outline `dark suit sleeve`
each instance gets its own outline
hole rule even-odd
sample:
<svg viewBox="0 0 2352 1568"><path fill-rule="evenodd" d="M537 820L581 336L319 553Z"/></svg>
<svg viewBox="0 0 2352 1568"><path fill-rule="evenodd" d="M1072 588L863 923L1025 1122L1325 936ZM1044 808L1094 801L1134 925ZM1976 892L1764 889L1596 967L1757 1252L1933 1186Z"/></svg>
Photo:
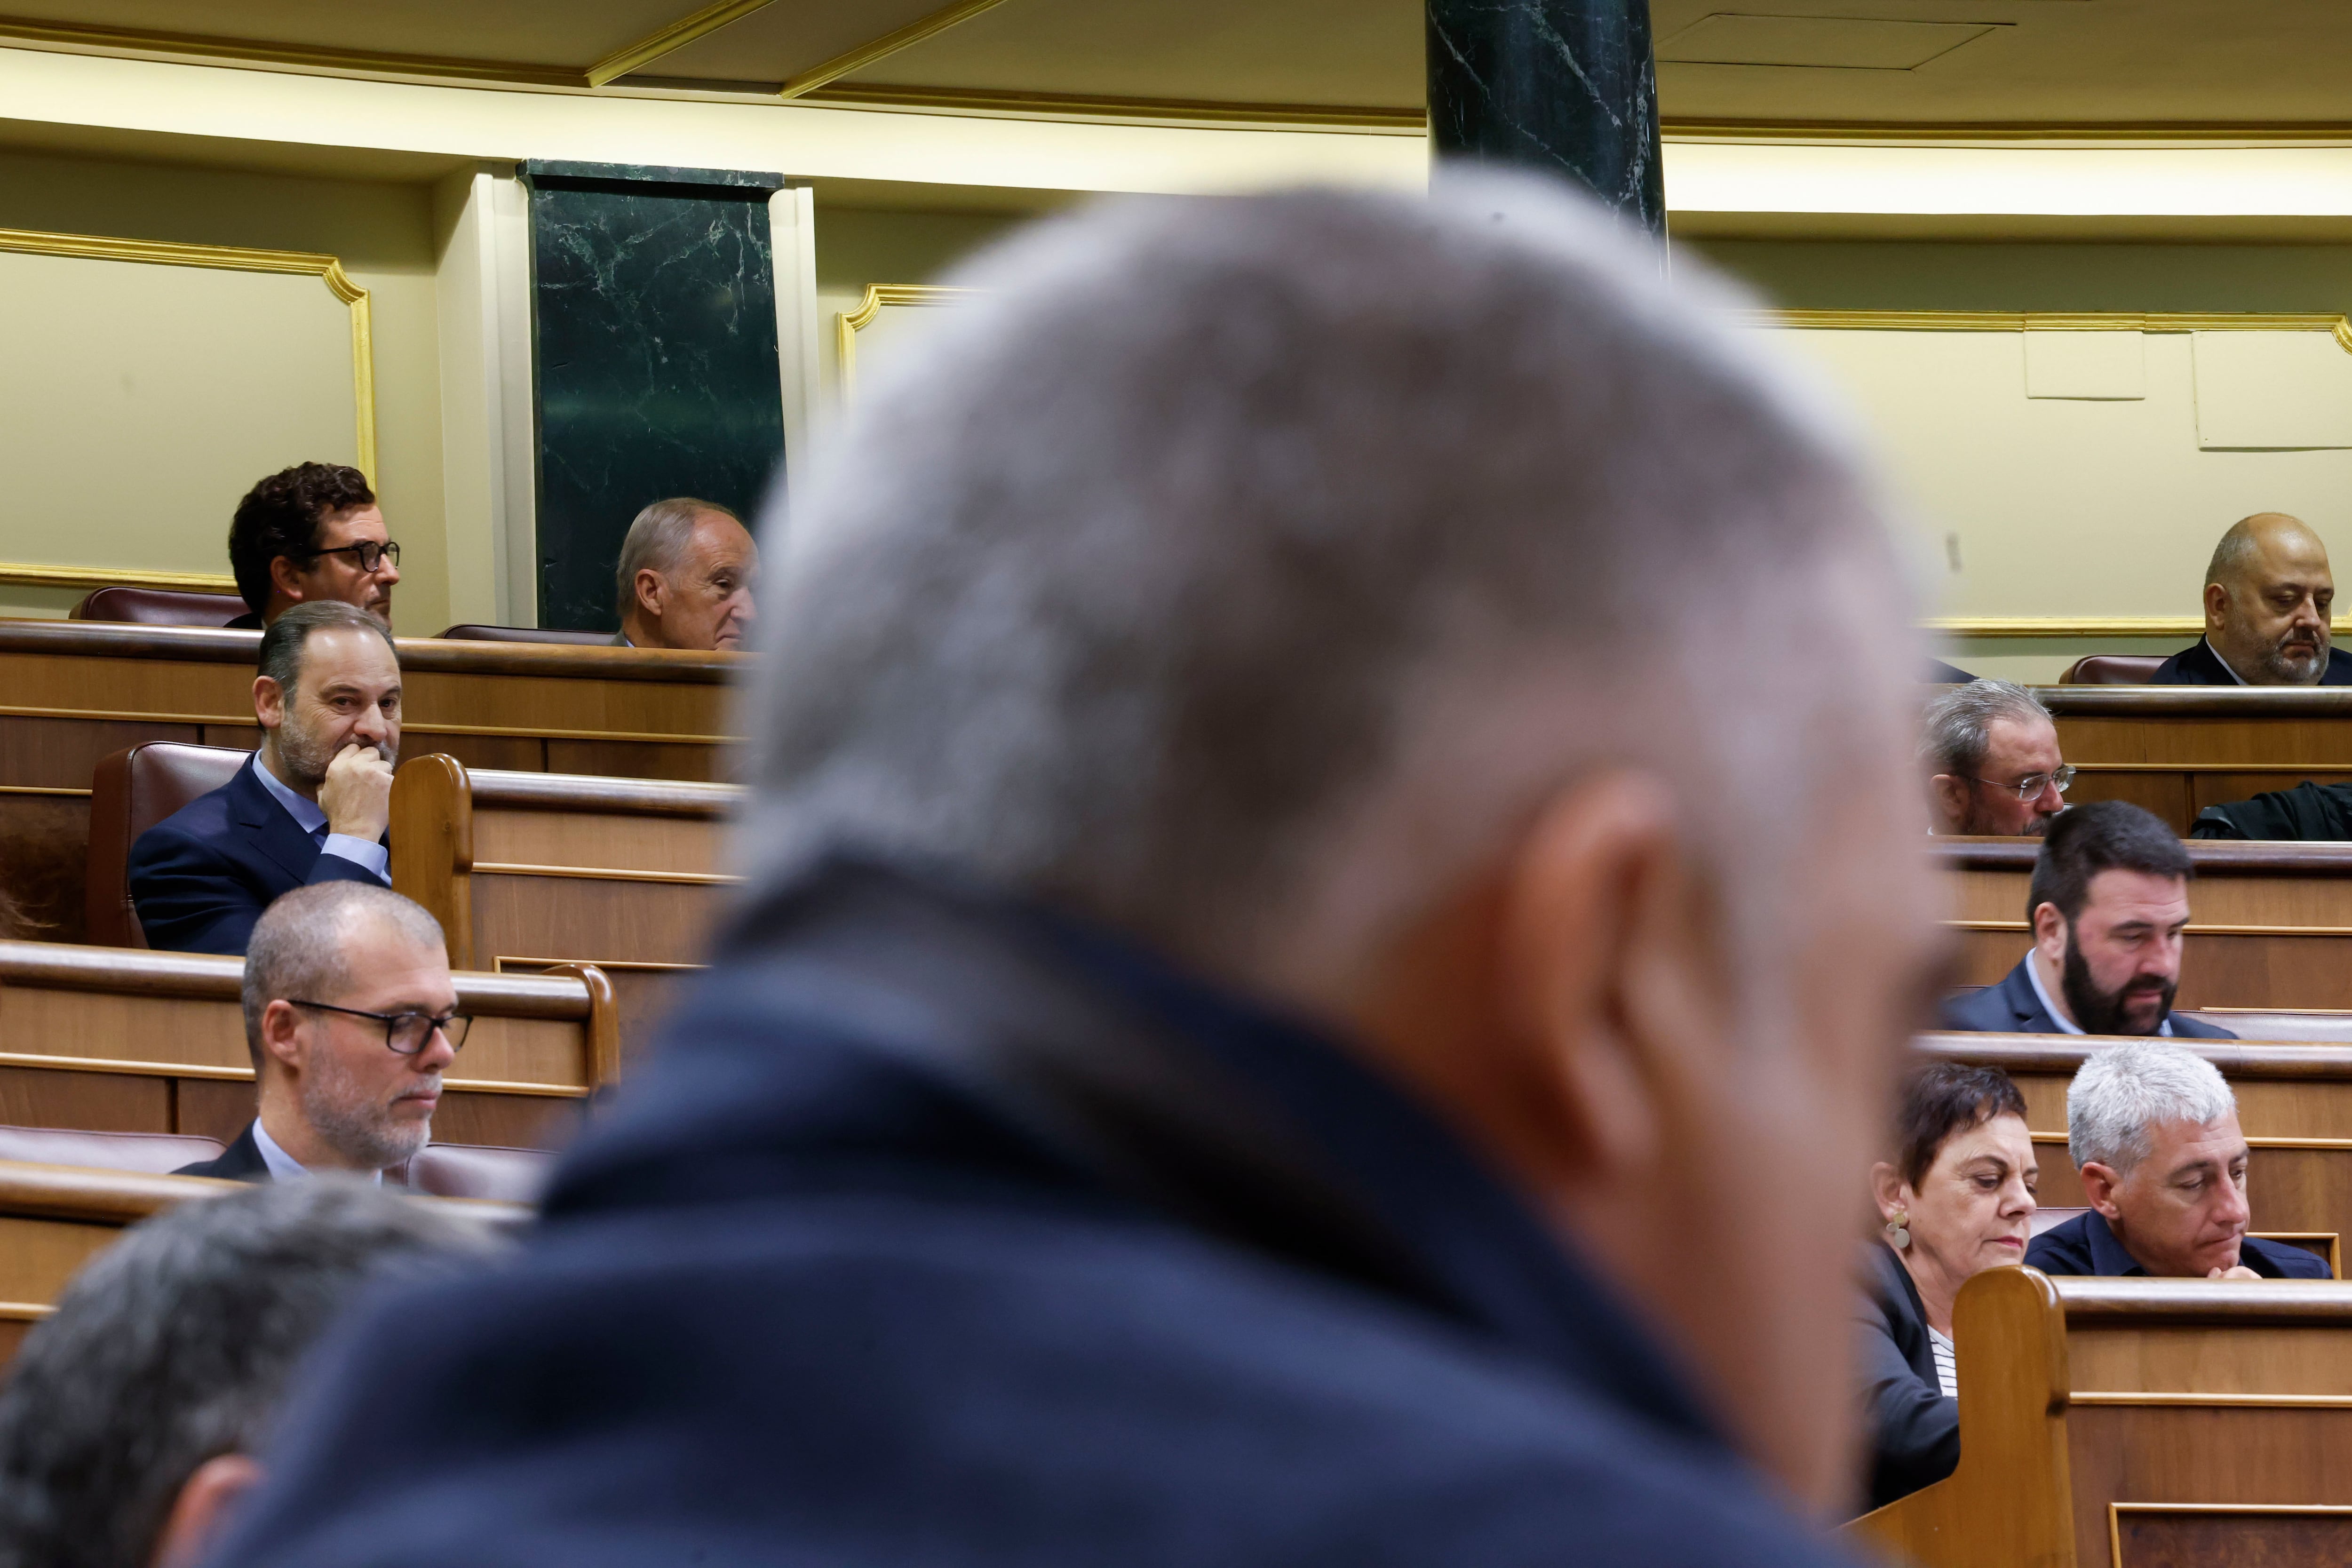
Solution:
<svg viewBox="0 0 2352 1568"><path fill-rule="evenodd" d="M128 880L134 905L150 947L159 950L243 955L265 902L240 867L214 847L191 836L160 826L142 835L133 847L128 868Z"/></svg>
<svg viewBox="0 0 2352 1568"><path fill-rule="evenodd" d="M1865 1422L1872 1444L1868 1506L1874 1509L1950 1476L1957 1465L1959 1453L1958 1403L1919 1378L1895 1342L1886 1306L1873 1291L1864 1290L1855 1315Z"/></svg>
<svg viewBox="0 0 2352 1568"><path fill-rule="evenodd" d="M2088 1256L2079 1247L2069 1244L2069 1239L2061 1233L2065 1227L2045 1232L2030 1239L2024 1260L2025 1265L2051 1276L2083 1276L2091 1272Z"/></svg>
<svg viewBox="0 0 2352 1568"><path fill-rule="evenodd" d="M2284 1278L2326 1279L2332 1278L2326 1260L2315 1254L2288 1243L2268 1241L2258 1237L2247 1237L2242 1243L2242 1251L2255 1250Z"/></svg>

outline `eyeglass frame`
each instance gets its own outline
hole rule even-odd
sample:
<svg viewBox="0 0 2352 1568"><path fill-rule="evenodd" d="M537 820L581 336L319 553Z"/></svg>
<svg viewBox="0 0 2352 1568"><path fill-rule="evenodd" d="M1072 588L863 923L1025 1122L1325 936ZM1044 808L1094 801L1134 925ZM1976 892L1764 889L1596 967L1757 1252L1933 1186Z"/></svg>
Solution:
<svg viewBox="0 0 2352 1568"><path fill-rule="evenodd" d="M2080 770L2074 764L2063 764L2046 773L2029 773L2025 779L2011 784L1974 775L1958 775L1973 782L1990 784L2000 789L2011 791L2020 802L2032 801L2053 784L2063 798Z"/></svg>
<svg viewBox="0 0 2352 1568"><path fill-rule="evenodd" d="M308 563L328 555L352 555L359 570L364 573L374 573L386 556L396 570L399 563L401 547L396 541L362 541L346 546L304 551L297 558ZM376 564L369 564L364 558L365 552L375 550L378 559Z"/></svg>
<svg viewBox="0 0 2352 1568"><path fill-rule="evenodd" d="M404 1057L416 1056L427 1047L435 1032L447 1039L453 1054L461 1050L475 1016L456 1012L438 1016L414 1010L388 1014L355 1009L302 999L286 998L289 1005L325 1011L373 1020L384 1026L384 1042L387 1049ZM432 1026L413 1050L404 1050L393 1042L394 1031L403 1019L424 1018ZM448 1027L453 1022L462 1025L452 1037Z"/></svg>

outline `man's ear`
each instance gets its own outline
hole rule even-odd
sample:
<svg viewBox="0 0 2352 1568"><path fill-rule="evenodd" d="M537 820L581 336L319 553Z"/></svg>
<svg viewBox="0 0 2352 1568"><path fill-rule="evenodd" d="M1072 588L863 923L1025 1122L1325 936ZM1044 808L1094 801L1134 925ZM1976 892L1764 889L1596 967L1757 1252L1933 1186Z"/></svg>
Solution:
<svg viewBox="0 0 2352 1568"><path fill-rule="evenodd" d="M302 602L306 596L302 570L290 556L280 555L271 558L269 574L273 587L280 594L294 602Z"/></svg>
<svg viewBox="0 0 2352 1568"><path fill-rule="evenodd" d="M2079 1175L2089 1206L2111 1222L2116 1219L2119 1212L2115 1202L2115 1194L2124 1178L2114 1168L2097 1162L2089 1162L2079 1167Z"/></svg>
<svg viewBox="0 0 2352 1568"><path fill-rule="evenodd" d="M1719 1025L1709 1007L1722 981L1700 932L1709 926L1685 863L1671 793L1654 778L1619 772L1584 782L1550 802L1523 841L1508 883L1499 952L1511 1026L1529 1045L1536 1080L1550 1100L1559 1161L1572 1162L1610 1184L1635 1181L1671 1155L1664 1146L1671 1112L1661 1091L1694 1053L1708 1050Z"/></svg>
<svg viewBox="0 0 2352 1568"><path fill-rule="evenodd" d="M265 1054L298 1070L304 1065L306 1053L299 1034L302 1015L289 1000L276 999L268 1003L261 1018L261 1043Z"/></svg>
<svg viewBox="0 0 2352 1568"><path fill-rule="evenodd" d="M2064 918L2055 904L2046 901L2036 906L2032 916L2033 938L2036 946L2043 949L2054 963L2062 963L2065 952L2066 938Z"/></svg>
<svg viewBox="0 0 2352 1568"><path fill-rule="evenodd" d="M195 1568L219 1541L233 1508L265 1478L260 1463L247 1455L234 1453L214 1457L198 1467L181 1486L156 1541L150 1560L150 1568Z"/></svg>
<svg viewBox="0 0 2352 1568"><path fill-rule="evenodd" d="M285 693L278 681L269 676L256 676L253 688L253 703L257 721L265 730L275 730L282 724L285 713Z"/></svg>
<svg viewBox="0 0 2352 1568"><path fill-rule="evenodd" d="M1937 773L1928 779L1931 811L1937 829L1943 834L1958 833L1969 817L1969 782L1948 774Z"/></svg>
<svg viewBox="0 0 2352 1568"><path fill-rule="evenodd" d="M2224 584L2218 583L2208 583L2203 589L2203 599L2207 633L2210 634L2220 632L2225 627L2230 590Z"/></svg>
<svg viewBox="0 0 2352 1568"><path fill-rule="evenodd" d="M660 574L653 568L640 568L634 577L635 602L647 616L656 620L663 615L666 585Z"/></svg>

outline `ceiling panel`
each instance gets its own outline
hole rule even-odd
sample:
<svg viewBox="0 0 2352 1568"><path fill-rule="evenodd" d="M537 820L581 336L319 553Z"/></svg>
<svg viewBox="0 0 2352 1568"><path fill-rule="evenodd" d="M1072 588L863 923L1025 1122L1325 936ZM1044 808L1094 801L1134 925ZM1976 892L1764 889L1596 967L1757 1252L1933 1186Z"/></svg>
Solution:
<svg viewBox="0 0 2352 1568"><path fill-rule="evenodd" d="M583 68L699 8L697 0L564 0L559 6L541 0L365 0L362 3L320 4L318 0L0 0L5 20L236 40L359 53L493 60Z"/></svg>
<svg viewBox="0 0 2352 1568"><path fill-rule="evenodd" d="M647 65L644 73L671 79L702 79L776 84L895 31L939 9L945 0L779 0Z"/></svg>

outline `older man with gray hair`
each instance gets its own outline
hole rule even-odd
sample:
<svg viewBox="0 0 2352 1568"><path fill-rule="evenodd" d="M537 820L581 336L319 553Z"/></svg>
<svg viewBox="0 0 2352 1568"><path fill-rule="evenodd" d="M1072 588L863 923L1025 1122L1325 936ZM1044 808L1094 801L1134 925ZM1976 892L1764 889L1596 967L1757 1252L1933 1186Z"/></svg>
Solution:
<svg viewBox="0 0 2352 1568"><path fill-rule="evenodd" d="M2050 1274L2223 1279L2328 1278L2326 1264L2310 1251L2247 1235L2249 1145L2240 1128L2233 1094L2214 1065L2183 1046L2152 1042L2100 1047L2078 1069L2067 1095L2069 1149L2089 1203L2089 1211L2033 1238L2024 1261Z"/></svg>
<svg viewBox="0 0 2352 1568"><path fill-rule="evenodd" d="M1932 832L1950 836L2040 836L2062 810L2074 770L2063 763L2053 720L2032 690L2005 681L1980 679L1939 693L1927 704L1918 752L1927 780Z"/></svg>
<svg viewBox="0 0 2352 1568"><path fill-rule="evenodd" d="M974 301L862 395L793 514L745 724L756 752L738 847L751 881L735 927L625 1102L572 1152L539 1250L489 1289L425 1295L399 1309L431 1335L353 1338L348 1377L290 1431L289 1477L230 1555L248 1568L415 1561L1190 1564L1842 1562L1800 1519L1854 1495L1846 1307L1851 1172L1865 1166L1906 1024L1935 968L1931 888L1907 810L1916 642L1889 544L1841 432L1759 349L1712 322L1738 303L1559 186L1486 174L1441 177L1430 195L1330 193L1114 205L1041 225L973 269Z"/></svg>
<svg viewBox="0 0 2352 1568"><path fill-rule="evenodd" d="M709 651L736 649L755 621L754 593L760 571L758 546L733 511L718 504L690 498L674 498L650 503L632 521L616 564L616 611L622 626L613 640L616 646Z"/></svg>

